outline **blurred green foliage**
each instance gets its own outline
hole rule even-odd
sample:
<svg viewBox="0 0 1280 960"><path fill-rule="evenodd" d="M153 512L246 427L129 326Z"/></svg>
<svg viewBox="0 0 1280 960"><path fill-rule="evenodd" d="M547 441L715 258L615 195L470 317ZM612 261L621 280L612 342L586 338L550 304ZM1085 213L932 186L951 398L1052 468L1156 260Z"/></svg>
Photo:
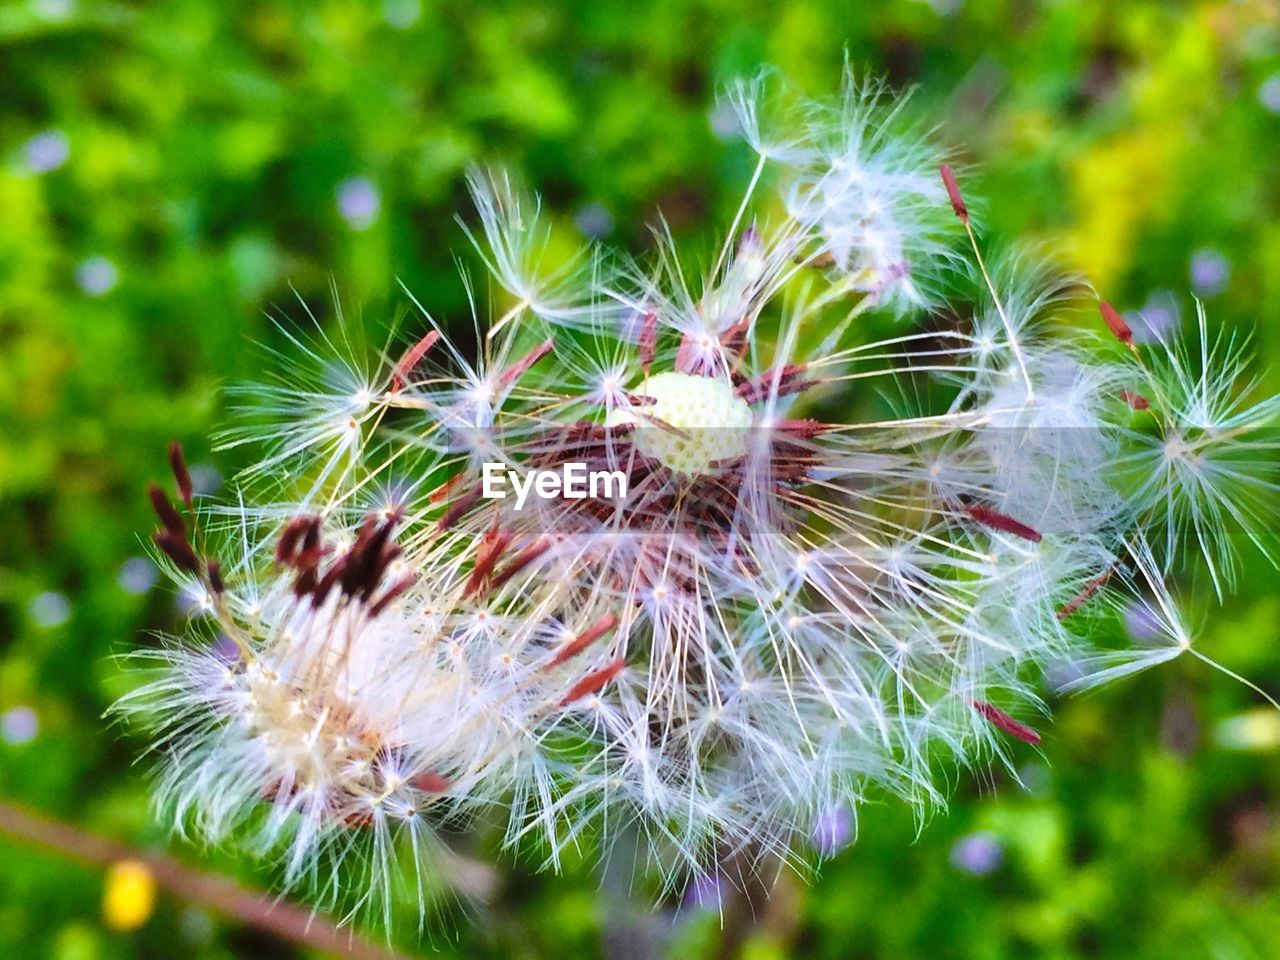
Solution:
<svg viewBox="0 0 1280 960"><path fill-rule="evenodd" d="M1212 0L1202 3L996 0L591 2L414 0L291 2L11 0L0 7L0 795L149 848L167 843L148 813L139 742L100 719L126 685L112 656L182 617L167 589L152 584L138 536L150 529L143 484L164 473L164 441L181 437L207 485L236 468L234 456L209 456L207 435L225 416L219 384L262 374L272 312L333 318L333 284L347 311L388 318L406 303L398 280L445 319L468 319L454 261L463 167L492 159L523 173L559 222L637 251L659 208L679 235L707 238L707 225L726 223L751 166L713 102L717 83L769 63L811 94L834 90L843 58L900 86L919 84L915 105L971 165L988 235L1034 240L1067 260L1122 306L1171 309L1199 291L1216 323L1256 326L1259 352L1273 357L1280 341L1280 16L1275 0ZM750 958L1271 958L1280 942L1280 728L1247 691L1194 662L1179 662L1097 697L1055 703L1042 757L1025 750L1022 781L961 773L952 810L918 834L907 811L885 804L864 810L859 839L809 884L786 882L742 950ZM141 930L114 933L102 919L102 873L0 839L0 955L33 958L290 956L290 948L165 896ZM654 942L674 956L714 956L721 938L716 915L693 907L656 917L583 869L557 879L505 866L494 899L450 936L405 948L469 957L642 957ZM1279 605L1274 570L1252 565L1241 598L1203 609L1204 650L1274 691L1280 688ZM226 855L175 848L188 860L269 884Z"/></svg>

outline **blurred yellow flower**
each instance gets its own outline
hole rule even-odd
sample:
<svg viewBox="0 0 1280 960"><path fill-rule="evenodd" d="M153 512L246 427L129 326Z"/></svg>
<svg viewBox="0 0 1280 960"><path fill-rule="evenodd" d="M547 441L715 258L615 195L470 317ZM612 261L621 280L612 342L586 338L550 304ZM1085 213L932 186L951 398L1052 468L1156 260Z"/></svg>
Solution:
<svg viewBox="0 0 1280 960"><path fill-rule="evenodd" d="M111 929L119 931L130 931L143 926L153 913L155 901L155 880L149 867L139 860L123 860L114 864L108 869L105 880L102 911L105 924Z"/></svg>
<svg viewBox="0 0 1280 960"><path fill-rule="evenodd" d="M1180 150L1180 140L1172 131L1149 129L1123 134L1084 151L1072 166L1071 178L1076 228L1065 240L1074 264L1099 290L1108 291L1130 268L1139 237L1167 193Z"/></svg>
<svg viewBox="0 0 1280 960"><path fill-rule="evenodd" d="M1269 750L1280 747L1280 715L1275 710L1267 708L1258 708L1235 716L1218 724L1215 733L1215 738L1220 745L1230 748L1246 750Z"/></svg>

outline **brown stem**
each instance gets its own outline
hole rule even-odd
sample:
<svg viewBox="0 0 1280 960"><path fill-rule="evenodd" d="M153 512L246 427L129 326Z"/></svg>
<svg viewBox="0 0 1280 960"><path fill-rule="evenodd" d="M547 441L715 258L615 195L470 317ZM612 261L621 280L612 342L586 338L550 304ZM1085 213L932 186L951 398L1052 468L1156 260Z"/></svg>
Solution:
<svg viewBox="0 0 1280 960"><path fill-rule="evenodd" d="M761 862L745 855L733 859L727 869L737 873L736 882L731 883L723 899L721 919L722 933L714 955L717 960L740 960L749 940L757 934L763 935L789 954L788 946L794 939L799 926L795 877L771 858Z"/></svg>
<svg viewBox="0 0 1280 960"><path fill-rule="evenodd" d="M145 863L160 886L176 896L304 947L355 960L394 960L400 955L341 930L331 922L294 903L282 900L273 902L262 893L243 886L228 878L188 867L172 857L136 851L116 841L11 805L0 801L0 832L50 849L77 860L98 865L108 865L127 859Z"/></svg>

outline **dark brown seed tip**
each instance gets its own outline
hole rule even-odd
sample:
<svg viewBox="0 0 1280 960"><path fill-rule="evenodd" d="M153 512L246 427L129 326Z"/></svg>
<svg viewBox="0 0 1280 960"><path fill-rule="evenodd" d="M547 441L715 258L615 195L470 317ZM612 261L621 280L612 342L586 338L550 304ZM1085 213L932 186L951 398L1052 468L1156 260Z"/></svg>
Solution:
<svg viewBox="0 0 1280 960"><path fill-rule="evenodd" d="M969 214L954 174L949 165L944 163L940 167L940 173L955 215L965 224L969 224Z"/></svg>
<svg viewBox="0 0 1280 960"><path fill-rule="evenodd" d="M1149 409L1150 403L1146 397L1136 392L1125 389L1120 392L1126 404L1136 411L1144 411Z"/></svg>
<svg viewBox="0 0 1280 960"><path fill-rule="evenodd" d="M980 505L972 505L967 508L968 515L977 522L987 527L1017 536L1035 543L1040 543L1043 539L1041 534L1033 528L1007 515Z"/></svg>
<svg viewBox="0 0 1280 960"><path fill-rule="evenodd" d="M563 707L583 698L596 694L605 686L620 674L626 664L625 659L619 657L604 667L587 674L574 684L559 702L558 706Z"/></svg>
<svg viewBox="0 0 1280 960"><path fill-rule="evenodd" d="M393 602L410 588L417 580L416 574L409 573L404 575L384 592L381 597L372 603L368 614L371 619L376 618Z"/></svg>
<svg viewBox="0 0 1280 960"><path fill-rule="evenodd" d="M184 522L167 495L157 484L152 483L148 485L148 495L154 510L165 529L179 538L185 539L186 531Z"/></svg>
<svg viewBox="0 0 1280 960"><path fill-rule="evenodd" d="M170 464L178 489L181 498L188 507L192 507L193 495L193 490L191 478L185 460L180 443L176 440L171 442L168 449Z"/></svg>
<svg viewBox="0 0 1280 960"><path fill-rule="evenodd" d="M1131 345L1133 341L1133 333L1131 328L1110 302L1106 301L1100 301L1099 308L1102 319L1109 330L1122 344Z"/></svg>
<svg viewBox="0 0 1280 960"><path fill-rule="evenodd" d="M200 574L200 563L194 551L186 540L167 530L156 531L153 537L154 541L178 568L197 576Z"/></svg>
<svg viewBox="0 0 1280 960"><path fill-rule="evenodd" d="M216 595L220 595L225 592L225 586L220 569L220 563L216 560L210 559L206 559L206 567L210 589Z"/></svg>
<svg viewBox="0 0 1280 960"><path fill-rule="evenodd" d="M562 645L552 659L551 665L555 666L563 663L575 656L601 637L610 631L617 625L618 617L611 613L604 616L575 637Z"/></svg>

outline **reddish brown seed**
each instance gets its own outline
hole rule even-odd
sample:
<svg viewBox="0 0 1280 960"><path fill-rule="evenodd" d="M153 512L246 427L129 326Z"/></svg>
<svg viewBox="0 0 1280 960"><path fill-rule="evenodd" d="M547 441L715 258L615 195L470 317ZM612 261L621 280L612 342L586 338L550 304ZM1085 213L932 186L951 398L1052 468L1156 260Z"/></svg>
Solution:
<svg viewBox="0 0 1280 960"><path fill-rule="evenodd" d="M519 572L548 550L551 545L550 540L540 539L522 549L504 569L493 577L490 584L491 589L498 589Z"/></svg>
<svg viewBox="0 0 1280 960"><path fill-rule="evenodd" d="M393 564L403 553L403 548L394 543L387 543L380 552L370 574L370 580L360 598L366 602L371 601L374 593Z"/></svg>
<svg viewBox="0 0 1280 960"><path fill-rule="evenodd" d="M186 531L185 524L178 512L162 489L153 483L148 485L148 495L154 510L165 529L179 538L185 539Z"/></svg>
<svg viewBox="0 0 1280 960"><path fill-rule="evenodd" d="M307 517L305 523L300 530L301 545L296 546L292 555L285 562L299 572L316 570L323 555L326 551L321 538L320 529L321 524L319 517Z"/></svg>
<svg viewBox="0 0 1280 960"><path fill-rule="evenodd" d="M584 697L592 695L598 692L618 675L625 666L624 658L619 658L602 668L587 674L575 684L571 688L559 702L558 706L563 707Z"/></svg>
<svg viewBox="0 0 1280 960"><path fill-rule="evenodd" d="M435 771L426 771L410 778L408 782L413 787L426 793L442 793L450 788L451 783L447 778Z"/></svg>
<svg viewBox="0 0 1280 960"><path fill-rule="evenodd" d="M400 514L397 510L389 516L370 514L365 518L354 543L348 552L344 571L339 580L342 590L349 597L359 596L363 600L368 601L376 589L387 566L399 553L399 548L390 543L392 533L400 518Z"/></svg>
<svg viewBox="0 0 1280 960"><path fill-rule="evenodd" d="M1135 392L1126 389L1121 392L1122 399L1134 410L1139 411L1149 410L1150 405L1149 399Z"/></svg>
<svg viewBox="0 0 1280 960"><path fill-rule="evenodd" d="M397 364L391 380L391 388L393 392L400 391L418 364L440 338L440 332L433 330L419 340L405 352Z"/></svg>
<svg viewBox="0 0 1280 960"><path fill-rule="evenodd" d="M1133 330L1109 301L1100 301L1099 310L1102 318L1109 331L1121 342L1127 345L1132 345L1133 339Z"/></svg>
<svg viewBox="0 0 1280 960"><path fill-rule="evenodd" d="M1108 582L1114 571L1113 567L1101 575L1091 580L1070 600L1057 611L1057 618L1063 622L1078 610Z"/></svg>
<svg viewBox="0 0 1280 960"><path fill-rule="evenodd" d="M614 614L607 614L577 636L563 644L557 651L549 666L560 665L575 656L616 626L618 619Z"/></svg>
<svg viewBox="0 0 1280 960"><path fill-rule="evenodd" d="M442 516L438 522L438 529L443 531L448 529L460 518L475 506L482 498L482 492L481 488L475 488L459 497Z"/></svg>
<svg viewBox="0 0 1280 960"><path fill-rule="evenodd" d="M344 555L335 560L326 574L320 579L311 595L313 607L320 607L326 601L327 597L342 576L348 556Z"/></svg>
<svg viewBox="0 0 1280 960"><path fill-rule="evenodd" d="M167 530L156 531L153 537L154 541L161 550L167 555L178 568L198 576L200 572L200 565L198 557L187 541Z"/></svg>
<svg viewBox="0 0 1280 960"><path fill-rule="evenodd" d="M294 593L296 597L301 598L314 594L319 582L316 568L312 566L301 570L294 583Z"/></svg>
<svg viewBox="0 0 1280 960"><path fill-rule="evenodd" d="M501 374L498 382L500 388L504 388L514 383L536 363L554 350L554 342L551 338L540 344Z"/></svg>
<svg viewBox="0 0 1280 960"><path fill-rule="evenodd" d="M297 552L299 541L312 525L316 518L309 516L300 516L294 518L287 523L281 533L276 547L275 556L276 562L282 564L291 564Z"/></svg>
<svg viewBox="0 0 1280 960"><path fill-rule="evenodd" d="M774 429L792 439L809 439L833 429L835 425L812 419L795 419L793 420L783 420L776 423Z"/></svg>
<svg viewBox="0 0 1280 960"><path fill-rule="evenodd" d="M476 561L464 592L464 597L468 597L477 592L481 585L488 579L501 556L512 540L512 534L504 531L492 531L482 538L477 551Z"/></svg>
<svg viewBox="0 0 1280 960"><path fill-rule="evenodd" d="M657 335L657 325L658 317L655 312L647 312L644 316L640 330L639 351L643 371L647 374L656 355Z"/></svg>
<svg viewBox="0 0 1280 960"><path fill-rule="evenodd" d="M816 385L818 381L801 379L808 366L804 364L785 365L780 372L771 370L743 382L735 388L735 393L749 403L759 402L770 396L784 396L802 392Z"/></svg>
<svg viewBox="0 0 1280 960"><path fill-rule="evenodd" d="M180 496L187 507L191 507L193 500L193 488L191 479L180 444L176 441L172 441L169 446L168 451L171 468L177 485Z"/></svg>
<svg viewBox="0 0 1280 960"><path fill-rule="evenodd" d="M972 519L985 526L1018 536L1038 544L1042 539L1042 535L1031 527L1011 517L981 505L972 505L967 508L967 512Z"/></svg>
<svg viewBox="0 0 1280 960"><path fill-rule="evenodd" d="M745 352L752 323L752 317L748 316L738 321L722 333L719 338L722 346L728 354L740 356Z"/></svg>
<svg viewBox="0 0 1280 960"><path fill-rule="evenodd" d="M393 602L414 584L417 578L416 574L409 573L403 576L384 592L382 596L372 604L369 610L369 618L376 618Z"/></svg>
<svg viewBox="0 0 1280 960"><path fill-rule="evenodd" d="M467 479L466 473L459 473L454 475L431 491L428 496L428 500L433 503L437 503L447 498L455 488Z"/></svg>
<svg viewBox="0 0 1280 960"><path fill-rule="evenodd" d="M225 585L221 574L220 563L216 560L210 559L206 559L206 568L209 585L212 592L216 595L220 595L225 592Z"/></svg>
<svg viewBox="0 0 1280 960"><path fill-rule="evenodd" d="M965 224L969 224L969 214L954 174L949 165L944 163L940 167L940 173L955 215Z"/></svg>
<svg viewBox="0 0 1280 960"><path fill-rule="evenodd" d="M1018 721L1002 710L989 703L973 700L972 705L977 712L999 729L1032 745L1040 745L1042 736L1032 728Z"/></svg>

